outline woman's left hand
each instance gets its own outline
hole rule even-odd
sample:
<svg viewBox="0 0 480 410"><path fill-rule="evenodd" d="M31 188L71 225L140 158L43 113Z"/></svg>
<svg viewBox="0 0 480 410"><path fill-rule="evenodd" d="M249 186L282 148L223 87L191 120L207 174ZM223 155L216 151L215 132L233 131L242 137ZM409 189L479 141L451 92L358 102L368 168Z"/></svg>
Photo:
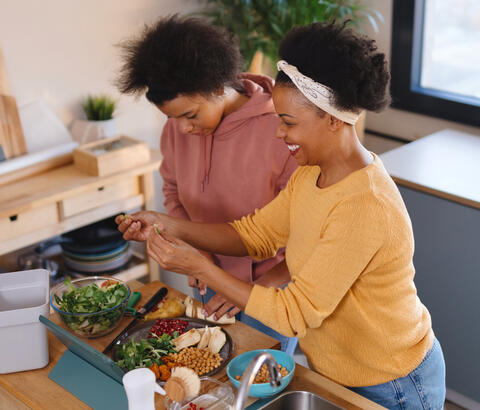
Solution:
<svg viewBox="0 0 480 410"><path fill-rule="evenodd" d="M226 299L220 294L216 293L204 306L205 316L208 317L214 313L215 313L214 319L217 320L226 314L227 314L227 317L233 317L242 310L238 308Z"/></svg>
<svg viewBox="0 0 480 410"><path fill-rule="evenodd" d="M208 265L214 263L211 262L195 248L181 240L164 232L159 234L156 229L151 229L150 233L147 240L147 250L149 255L158 262L163 269L187 275L196 276L196 274L203 272Z"/></svg>

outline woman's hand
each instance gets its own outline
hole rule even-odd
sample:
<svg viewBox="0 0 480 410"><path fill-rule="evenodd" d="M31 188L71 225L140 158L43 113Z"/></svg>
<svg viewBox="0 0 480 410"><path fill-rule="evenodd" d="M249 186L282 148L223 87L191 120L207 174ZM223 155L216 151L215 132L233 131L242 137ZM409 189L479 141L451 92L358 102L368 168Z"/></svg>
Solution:
<svg viewBox="0 0 480 410"><path fill-rule="evenodd" d="M208 317L214 313L215 313L214 319L217 320L226 314L229 317L231 317L242 311L233 304L225 299L224 297L217 293L204 306L205 316Z"/></svg>
<svg viewBox="0 0 480 410"><path fill-rule="evenodd" d="M126 240L133 240L141 242L146 241L154 224L157 224L160 228L165 230L169 225L169 216L167 215L152 211L141 211L131 215L119 215L115 218L115 222L118 224L118 228L123 234L123 238Z"/></svg>
<svg viewBox="0 0 480 410"><path fill-rule="evenodd" d="M164 232L159 233L156 229L151 229L148 236L147 245L147 250L149 255L158 262L163 269L187 275L196 277L207 269L209 265L216 266L211 262L201 252L185 242L175 237Z"/></svg>
<svg viewBox="0 0 480 410"><path fill-rule="evenodd" d="M147 238L153 225L157 223L157 213L152 211L142 211L131 215L119 215L115 218L115 222L117 223L119 231L123 233L123 238L126 240L133 240L141 242L145 241Z"/></svg>
<svg viewBox="0 0 480 410"><path fill-rule="evenodd" d="M190 276L188 278L188 285L193 288L198 288L201 295L205 295L206 293L206 291L207 285L203 283L198 281L199 280L194 277Z"/></svg>
<svg viewBox="0 0 480 410"><path fill-rule="evenodd" d="M194 288L198 288L201 295L205 295L207 291L207 285L201 282L199 282L196 278L189 276L188 279L188 284L189 286ZM199 250L199 252L203 255L213 263L215 263L214 260L213 256L211 253Z"/></svg>

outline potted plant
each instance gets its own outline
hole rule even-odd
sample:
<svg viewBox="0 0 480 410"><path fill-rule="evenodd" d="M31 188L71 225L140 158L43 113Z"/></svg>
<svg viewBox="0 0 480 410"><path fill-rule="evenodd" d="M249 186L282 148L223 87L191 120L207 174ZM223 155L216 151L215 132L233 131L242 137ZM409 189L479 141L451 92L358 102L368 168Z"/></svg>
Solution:
<svg viewBox="0 0 480 410"><path fill-rule="evenodd" d="M116 101L107 95L90 95L82 102L82 107L87 119L88 120L76 120L72 126L72 136L81 144L93 141L100 138L112 137L116 135L116 122L113 116L114 110L115 112Z"/></svg>
<svg viewBox="0 0 480 410"><path fill-rule="evenodd" d="M304 25L319 21L331 22L348 21L347 24L361 30L362 25L367 21L377 32L377 20L383 22L383 18L379 12L365 5L365 0L204 0L205 8L195 14L207 17L212 24L226 27L233 34L237 37L242 55L249 67L255 55L259 51L265 55L273 67L278 59L278 50L281 39L293 26Z"/></svg>
<svg viewBox="0 0 480 410"><path fill-rule="evenodd" d="M226 27L233 34L237 37L241 51L249 71L255 73L261 73L275 76L276 72L275 64L278 59L278 50L281 39L293 26L304 25L319 21L331 22L347 21L349 25L361 31L361 26L367 21L377 32L377 21L383 22L383 18L379 12L370 8L361 0L204 0L206 8L194 14L207 17L212 24ZM363 140L365 114L363 114L357 123L356 129L360 139Z"/></svg>

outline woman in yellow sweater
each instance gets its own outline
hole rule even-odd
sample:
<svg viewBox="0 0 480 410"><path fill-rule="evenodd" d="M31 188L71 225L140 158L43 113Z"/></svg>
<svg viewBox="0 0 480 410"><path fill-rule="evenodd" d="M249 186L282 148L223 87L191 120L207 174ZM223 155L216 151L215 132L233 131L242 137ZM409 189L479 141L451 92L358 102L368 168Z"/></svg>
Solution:
<svg viewBox="0 0 480 410"><path fill-rule="evenodd" d="M279 72L273 95L276 110L280 118L278 133L300 166L290 179L286 188L270 203L253 214L229 224L205 224L189 222L154 213L133 215L140 225L125 221L118 225L128 239L149 233L148 250L163 268L192 276L205 283L256 319L285 335L297 337L312 369L390 409L442 409L445 393L445 367L441 348L433 333L429 313L418 297L413 280L415 271L412 262L414 247L411 223L399 192L377 156L367 151L360 143L353 127L361 109L379 111L388 104L386 89L389 78L384 55L377 52L373 41L356 35L341 25L316 23L310 26L293 28L283 41L280 50ZM240 281L203 257L195 248L217 253L239 256L249 254L258 260L273 256L282 246L286 246L286 260L292 281L285 289L269 288ZM164 228L161 236L151 228L153 222Z"/></svg>

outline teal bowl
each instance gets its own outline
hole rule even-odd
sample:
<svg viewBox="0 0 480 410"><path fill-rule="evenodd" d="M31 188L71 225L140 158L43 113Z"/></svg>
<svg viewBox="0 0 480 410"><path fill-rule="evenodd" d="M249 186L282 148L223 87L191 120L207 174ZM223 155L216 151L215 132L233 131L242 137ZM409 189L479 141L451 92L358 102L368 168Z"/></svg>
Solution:
<svg viewBox="0 0 480 410"><path fill-rule="evenodd" d="M238 389L240 385L240 380L236 380L235 376L239 375L241 376L248 366L252 359L261 353L270 353L279 364L287 369L289 373L283 378L279 387L273 387L268 383L252 384L249 391L249 396L253 397L262 398L269 397L278 393L284 390L292 380L295 368L295 362L292 356L282 351L271 349L260 349L246 352L236 357L230 361L227 367L227 374L232 384Z"/></svg>

